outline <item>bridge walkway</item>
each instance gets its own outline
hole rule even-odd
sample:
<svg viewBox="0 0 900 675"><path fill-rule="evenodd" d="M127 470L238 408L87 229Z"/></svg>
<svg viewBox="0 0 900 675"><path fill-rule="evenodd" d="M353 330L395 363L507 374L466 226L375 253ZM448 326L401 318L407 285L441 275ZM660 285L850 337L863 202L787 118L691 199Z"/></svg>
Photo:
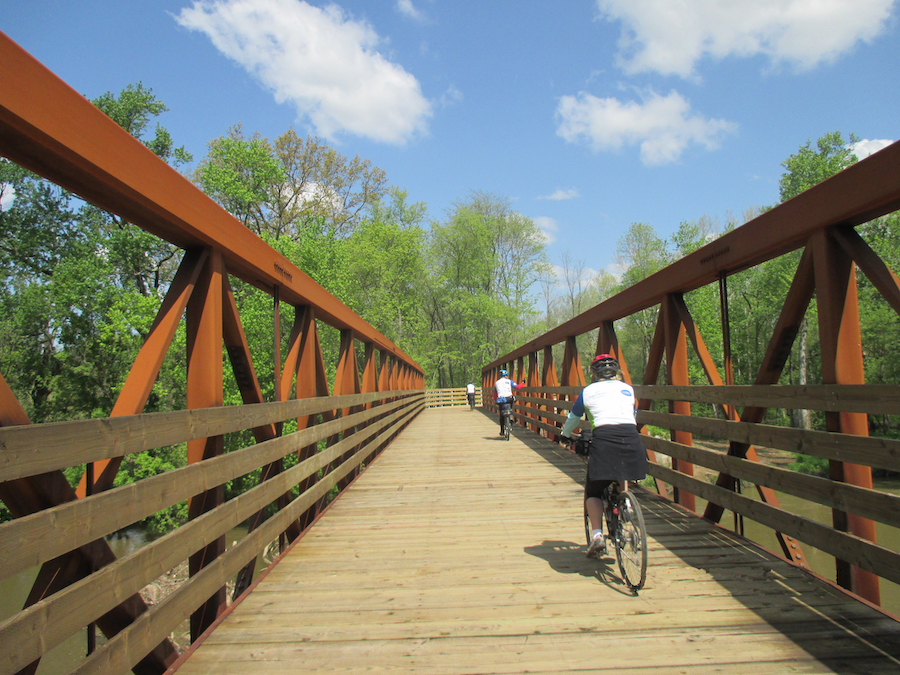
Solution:
<svg viewBox="0 0 900 675"><path fill-rule="evenodd" d="M900 623L817 578L648 492L641 492L651 543L647 585L635 598L621 582L614 559L588 560L584 555L580 497L584 462L547 440L518 427L509 443L499 439L494 415L458 407L425 410L244 598L231 606L206 637L181 658L178 675L230 675L310 672L498 673L639 672L668 673L900 673Z"/></svg>

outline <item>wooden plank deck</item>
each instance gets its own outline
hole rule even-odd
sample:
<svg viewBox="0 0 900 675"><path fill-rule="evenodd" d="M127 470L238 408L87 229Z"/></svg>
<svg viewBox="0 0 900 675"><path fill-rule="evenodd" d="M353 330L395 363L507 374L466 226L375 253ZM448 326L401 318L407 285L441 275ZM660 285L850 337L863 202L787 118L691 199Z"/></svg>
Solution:
<svg viewBox="0 0 900 675"><path fill-rule="evenodd" d="M656 673L900 673L900 623L740 539L648 493L641 493L651 541L647 586L635 597L622 585L614 559L586 560L581 512L582 459L519 427L509 442L500 441L495 416L461 407L425 410L325 515L221 622L177 670L179 675L326 672L485 673L651 672Z"/></svg>

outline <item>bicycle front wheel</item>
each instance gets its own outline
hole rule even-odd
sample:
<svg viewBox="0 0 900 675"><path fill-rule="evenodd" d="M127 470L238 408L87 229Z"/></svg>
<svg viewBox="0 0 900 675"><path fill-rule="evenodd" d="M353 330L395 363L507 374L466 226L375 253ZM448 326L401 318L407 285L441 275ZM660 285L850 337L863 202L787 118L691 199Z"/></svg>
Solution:
<svg viewBox="0 0 900 675"><path fill-rule="evenodd" d="M616 504L618 512L617 525L615 535L616 554L619 568L626 585L635 593L642 588L645 582L648 559L648 550L645 524L640 506L635 496L630 492L626 491L619 494Z"/></svg>

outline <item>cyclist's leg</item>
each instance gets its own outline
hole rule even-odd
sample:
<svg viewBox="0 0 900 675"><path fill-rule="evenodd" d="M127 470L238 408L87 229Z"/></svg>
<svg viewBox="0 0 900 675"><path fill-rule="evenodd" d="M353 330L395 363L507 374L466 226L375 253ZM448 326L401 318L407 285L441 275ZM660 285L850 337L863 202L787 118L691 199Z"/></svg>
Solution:
<svg viewBox="0 0 900 675"><path fill-rule="evenodd" d="M592 531L602 530L603 512L603 507L601 499L594 497L589 497L586 501L586 506L591 525Z"/></svg>
<svg viewBox="0 0 900 675"><path fill-rule="evenodd" d="M604 506L601 497L604 489L609 485L610 481L594 481L586 480L584 495L585 507L590 523L591 533L587 557L594 557L599 553L604 553L606 549L603 533Z"/></svg>

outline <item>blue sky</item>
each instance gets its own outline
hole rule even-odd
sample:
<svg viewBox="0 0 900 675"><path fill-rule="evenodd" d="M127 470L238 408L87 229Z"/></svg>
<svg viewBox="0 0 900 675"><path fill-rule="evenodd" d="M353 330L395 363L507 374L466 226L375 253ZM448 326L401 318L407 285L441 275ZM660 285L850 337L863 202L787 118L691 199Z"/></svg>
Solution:
<svg viewBox="0 0 900 675"><path fill-rule="evenodd" d="M521 0L342 0L338 3L292 0L155 0L146 3L115 0L6 0L0 29L79 92L92 98L140 81L170 108L160 121L199 161L209 140L225 134L233 123L273 139L292 126L300 134L315 134L346 155L368 158L414 201L426 202L430 219L442 220L452 205L476 189L510 199L515 210L533 219L547 233L549 258L557 265L565 253L591 270L611 269L617 243L633 222L649 223L661 237L669 237L682 221L742 219L746 209L777 203L781 162L806 142L833 130L865 139L861 155L899 138L900 108L900 0L567 0L560 2Z"/></svg>

